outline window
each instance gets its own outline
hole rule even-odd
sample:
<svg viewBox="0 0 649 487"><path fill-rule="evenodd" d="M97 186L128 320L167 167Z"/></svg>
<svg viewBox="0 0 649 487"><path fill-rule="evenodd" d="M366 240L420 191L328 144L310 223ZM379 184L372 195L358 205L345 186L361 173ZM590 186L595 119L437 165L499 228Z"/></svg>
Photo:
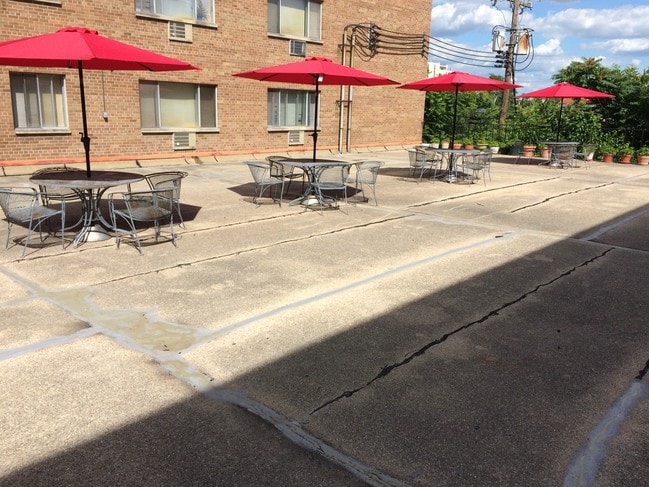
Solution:
<svg viewBox="0 0 649 487"><path fill-rule="evenodd" d="M167 129L171 130L180 128L213 129L217 128L216 93L216 86L161 82L140 82L140 99L141 125L143 129Z"/></svg>
<svg viewBox="0 0 649 487"><path fill-rule="evenodd" d="M38 130L55 130L68 129L68 122L67 118L64 76L56 75L10 73L10 80L14 125L15 129Z"/></svg>
<svg viewBox="0 0 649 487"><path fill-rule="evenodd" d="M194 21L214 23L214 0L135 0L135 7L136 13L145 14L189 21Z"/></svg>
<svg viewBox="0 0 649 487"><path fill-rule="evenodd" d="M313 121L315 110L315 96L314 92L293 90L268 90L268 126L272 128L306 128L313 125Z"/></svg>
<svg viewBox="0 0 649 487"><path fill-rule="evenodd" d="M322 5L320 1L312 0L268 0L268 33L279 34L294 37L304 38L315 41L321 41L321 9Z"/></svg>

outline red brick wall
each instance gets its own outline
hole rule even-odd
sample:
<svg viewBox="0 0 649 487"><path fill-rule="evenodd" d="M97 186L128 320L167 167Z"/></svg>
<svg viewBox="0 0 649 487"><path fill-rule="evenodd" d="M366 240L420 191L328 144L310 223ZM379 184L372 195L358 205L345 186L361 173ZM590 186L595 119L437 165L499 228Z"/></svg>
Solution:
<svg viewBox="0 0 649 487"><path fill-rule="evenodd" d="M266 1L241 0L237 2L215 1L217 28L193 26L193 44L167 40L167 21L134 17L134 0L112 0L108 2L65 0L58 6L26 1L2 0L3 12L0 18L0 41L51 32L68 24L94 28L104 35L199 65L204 70L169 73L84 71L91 153L94 160L128 158L190 156L199 154L257 150L288 150L286 132L267 132L266 89L280 85L233 77L232 73L271 65L297 61L301 58L288 56L288 40L271 38L266 33ZM50 160L83 159L83 148L78 135L82 128L77 75L76 70L0 67L0 164ZM196 151L172 151L171 134L143 134L140 127L138 80L183 81L218 85L218 133L198 133ZM420 141L424 94L390 87L353 87L351 146L407 144ZM325 56L341 62L340 46L345 25L372 22L385 29L409 33L429 32L431 0L382 0L323 0L323 44L307 43L307 56ZM70 135L16 135L13 125L8 73L12 71L59 73L65 75ZM426 58L419 56L392 56L381 54L367 62L354 57L354 66L402 82L423 78L426 74ZM338 148L340 87L324 86L322 90L319 147ZM311 149L311 138L306 136L303 150ZM104 100L109 120L103 120ZM283 85L295 89L299 85Z"/></svg>

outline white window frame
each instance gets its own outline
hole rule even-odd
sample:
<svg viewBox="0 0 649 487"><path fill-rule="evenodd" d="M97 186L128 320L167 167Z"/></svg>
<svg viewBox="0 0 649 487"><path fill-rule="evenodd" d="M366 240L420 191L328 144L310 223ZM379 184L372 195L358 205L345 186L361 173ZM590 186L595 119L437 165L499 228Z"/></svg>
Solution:
<svg viewBox="0 0 649 487"><path fill-rule="evenodd" d="M322 42L322 0L268 0L268 35L308 40L316 42ZM287 7L282 3L288 3L303 2L303 8L305 20L302 35L286 33L282 25L282 11ZM280 17L277 19L273 18L274 13ZM317 30L317 32L310 32L313 30ZM317 22L317 26L312 25ZM313 16L317 14L317 18Z"/></svg>
<svg viewBox="0 0 649 487"><path fill-rule="evenodd" d="M176 20L188 23L197 23L215 25L215 11L214 0L135 0L135 11L137 15L172 20ZM170 7L175 3L184 3L189 7L186 15L179 13L174 13ZM167 4L170 8L164 8ZM204 13L201 15L201 7Z"/></svg>
<svg viewBox="0 0 649 487"><path fill-rule="evenodd" d="M303 90L269 89L267 99L267 108L268 112L267 116L268 128L271 131L284 130L303 130L313 128L313 124L315 112L315 95L314 91ZM288 97L304 95L305 99L302 105L304 110L298 115L304 119L304 124L280 124L281 120L285 117L285 111L288 107Z"/></svg>
<svg viewBox="0 0 649 487"><path fill-rule="evenodd" d="M140 81L139 99L140 103L140 116L141 128L143 132L172 132L180 130L184 131L189 130L197 132L211 132L218 131L218 90L216 85L199 84L149 81ZM193 87L195 99L194 111L194 124L189 126L168 126L162 125L161 121L163 118L160 90L161 86L171 89L176 86L179 88ZM145 87L152 87L154 91L153 108L155 121L153 126L144 126L142 88ZM213 109L214 121L214 125L204 125L208 122L203 122L201 91L206 89L213 91L214 105Z"/></svg>
<svg viewBox="0 0 649 487"><path fill-rule="evenodd" d="M10 73L10 85L14 126L16 133L55 132L69 133L65 75L57 75L37 73ZM44 119L45 102L49 104L48 110L54 118L54 124L48 124ZM25 83L29 78L35 86L35 92L29 92L36 97L27 95L28 88ZM54 94L48 102L45 98L43 92L47 86L50 93ZM19 84L21 91L17 90Z"/></svg>

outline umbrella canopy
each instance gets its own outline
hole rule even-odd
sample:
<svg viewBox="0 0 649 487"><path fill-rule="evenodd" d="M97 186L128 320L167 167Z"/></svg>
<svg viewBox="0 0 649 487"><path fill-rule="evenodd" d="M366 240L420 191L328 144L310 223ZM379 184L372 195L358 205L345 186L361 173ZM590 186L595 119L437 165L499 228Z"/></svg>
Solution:
<svg viewBox="0 0 649 487"><path fill-rule="evenodd" d="M52 33L0 42L0 65L32 67L69 68L77 68L79 73L83 130L81 139L85 150L87 174L90 178L90 139L88 135L83 73L83 69L104 70L128 70L169 71L201 69L186 62L165 56L99 35L97 31L81 27L66 27Z"/></svg>
<svg viewBox="0 0 649 487"><path fill-rule="evenodd" d="M452 130L451 139L451 144L454 143L456 127L457 109L458 93L461 91L485 91L504 90L516 88L522 86L498 80L462 72L452 72L445 75L423 79L407 83L400 86L397 88L424 91L455 92Z"/></svg>
<svg viewBox="0 0 649 487"><path fill-rule="evenodd" d="M312 57L301 61L233 74L235 76L263 81L280 82L315 85L315 110L313 140L314 138L313 159L316 159L319 94L319 85L339 85L372 86L400 84L387 78L340 64L326 58L318 57Z"/></svg>
<svg viewBox="0 0 649 487"><path fill-rule="evenodd" d="M562 82L552 86L533 91L519 96L519 98L560 98L561 100L557 129L557 142L559 139L559 134L561 126L563 103L563 98L614 98L614 95L609 94L581 87L566 82Z"/></svg>

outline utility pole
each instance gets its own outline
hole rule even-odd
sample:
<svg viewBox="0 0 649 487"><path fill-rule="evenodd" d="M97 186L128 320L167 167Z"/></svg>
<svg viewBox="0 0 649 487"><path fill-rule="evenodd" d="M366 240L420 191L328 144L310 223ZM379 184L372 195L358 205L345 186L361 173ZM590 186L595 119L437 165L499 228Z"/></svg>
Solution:
<svg viewBox="0 0 649 487"><path fill-rule="evenodd" d="M509 36L504 53L503 63L505 68L505 81L511 83L515 83L515 75L516 51L519 40L519 16L523 13L524 9L532 9L532 0L508 0L512 11L511 24L508 30ZM504 90L503 95L499 120L499 127L502 128L505 126L509 105L509 90ZM498 0L492 0L492 5L495 6Z"/></svg>

